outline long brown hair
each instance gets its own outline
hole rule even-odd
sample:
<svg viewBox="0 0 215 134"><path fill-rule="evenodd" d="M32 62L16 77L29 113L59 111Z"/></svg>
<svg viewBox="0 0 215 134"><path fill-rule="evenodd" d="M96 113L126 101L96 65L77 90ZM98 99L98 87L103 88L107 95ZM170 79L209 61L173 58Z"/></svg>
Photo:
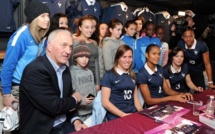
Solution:
<svg viewBox="0 0 215 134"><path fill-rule="evenodd" d="M131 49L128 45L124 44L122 45L118 48L115 56L114 65L112 69L115 74L117 74L115 68L117 67L119 58L120 58L128 51L132 51L132 56L133 54L133 52L132 47ZM136 80L135 74L132 70L132 64L131 64L128 70L129 73L134 80Z"/></svg>
<svg viewBox="0 0 215 134"><path fill-rule="evenodd" d="M79 27L82 26L84 20L95 20L97 23L97 20L94 16L90 15L86 15L82 17L78 20L78 27L76 33L76 35L77 37L81 35L81 31L80 31Z"/></svg>
<svg viewBox="0 0 215 134"><path fill-rule="evenodd" d="M48 31L50 26L50 21L49 24L48 28L44 29L40 28L37 23L38 22L38 18L36 18L29 24L29 28L32 35L34 39L37 43L40 43L45 35Z"/></svg>

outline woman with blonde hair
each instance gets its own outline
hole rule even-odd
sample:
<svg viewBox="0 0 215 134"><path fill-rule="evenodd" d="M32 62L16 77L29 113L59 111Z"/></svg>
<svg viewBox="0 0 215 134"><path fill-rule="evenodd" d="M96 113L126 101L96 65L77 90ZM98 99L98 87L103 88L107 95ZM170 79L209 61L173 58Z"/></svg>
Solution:
<svg viewBox="0 0 215 134"><path fill-rule="evenodd" d="M31 2L26 6L24 11L27 18L27 24L24 25L17 30L10 38L8 43L7 48L2 67L1 76L2 84L3 102L5 106L14 108L15 109L12 104L15 102L18 102L19 96L19 86L21 79L23 71L27 65L40 55L44 48L42 45L39 45L42 40L42 39L48 30L50 25L50 16L49 18L50 11L48 7L44 4L42 2L38 2L34 1L35 2Z"/></svg>

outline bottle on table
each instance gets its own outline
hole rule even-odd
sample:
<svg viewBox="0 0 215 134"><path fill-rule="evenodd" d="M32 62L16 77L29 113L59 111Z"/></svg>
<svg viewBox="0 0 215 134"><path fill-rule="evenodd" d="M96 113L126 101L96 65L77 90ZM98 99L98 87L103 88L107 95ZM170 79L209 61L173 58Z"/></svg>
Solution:
<svg viewBox="0 0 215 134"><path fill-rule="evenodd" d="M211 117L215 116L214 115L215 106L215 102L214 98L215 98L214 96L210 96L209 100L207 101L206 108L206 116Z"/></svg>

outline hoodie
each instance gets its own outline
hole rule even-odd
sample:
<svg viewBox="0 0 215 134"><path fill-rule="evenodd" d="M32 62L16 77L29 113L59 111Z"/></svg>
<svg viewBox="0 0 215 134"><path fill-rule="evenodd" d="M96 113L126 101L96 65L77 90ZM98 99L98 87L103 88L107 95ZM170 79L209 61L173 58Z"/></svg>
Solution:
<svg viewBox="0 0 215 134"><path fill-rule="evenodd" d="M72 83L73 89L74 90L80 93L83 99L82 100L78 108L79 115L84 115L92 113L92 104L86 104L86 103L85 99L88 94L94 94L92 95L96 96L96 91L94 81L94 77L92 71L87 68L85 69L83 69L75 65L72 65L70 68L71 75L72 79Z"/></svg>
<svg viewBox="0 0 215 134"><path fill-rule="evenodd" d="M102 52L104 61L105 69L107 71L111 69L112 69L113 66L116 53L116 52L119 47L120 46L124 44L125 44L121 39L115 40L117 39L113 39L112 37L105 37L103 40L102 44L103 44L102 48Z"/></svg>

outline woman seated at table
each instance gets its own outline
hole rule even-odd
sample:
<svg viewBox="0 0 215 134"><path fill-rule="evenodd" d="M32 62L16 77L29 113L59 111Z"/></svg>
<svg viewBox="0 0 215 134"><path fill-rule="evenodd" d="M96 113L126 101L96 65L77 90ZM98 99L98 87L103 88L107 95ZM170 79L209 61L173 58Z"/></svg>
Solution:
<svg viewBox="0 0 215 134"><path fill-rule="evenodd" d="M175 47L172 51L169 56L168 64L163 68L164 72L164 75L167 85L174 90L178 92L184 93L182 92L188 92L192 93L195 91L202 92L203 90L203 88L201 87L196 87L192 81L189 74L188 69L188 68L187 64L184 64L184 54L183 50L179 47ZM188 89L190 88L191 90Z"/></svg>
<svg viewBox="0 0 215 134"><path fill-rule="evenodd" d="M114 66L111 70L107 71L103 78L101 83L102 89L102 104L107 111L106 117L108 121L111 120L121 117L123 117L135 112L138 111L142 110L142 107L139 100L137 92L136 81L135 75L133 71L132 70L132 62L133 52L131 48L130 47L126 45L121 45L117 50L114 62Z"/></svg>
<svg viewBox="0 0 215 134"><path fill-rule="evenodd" d="M181 93L174 90L170 88L169 87L166 82L163 76L163 68L159 65L158 64L160 57L160 49L157 45L153 44L150 44L146 49L146 62L142 69L139 72L137 76L137 83L139 86L142 94L147 106L153 105L164 102L171 101L187 102L189 100L193 100L193 96L191 94L187 93Z"/></svg>

